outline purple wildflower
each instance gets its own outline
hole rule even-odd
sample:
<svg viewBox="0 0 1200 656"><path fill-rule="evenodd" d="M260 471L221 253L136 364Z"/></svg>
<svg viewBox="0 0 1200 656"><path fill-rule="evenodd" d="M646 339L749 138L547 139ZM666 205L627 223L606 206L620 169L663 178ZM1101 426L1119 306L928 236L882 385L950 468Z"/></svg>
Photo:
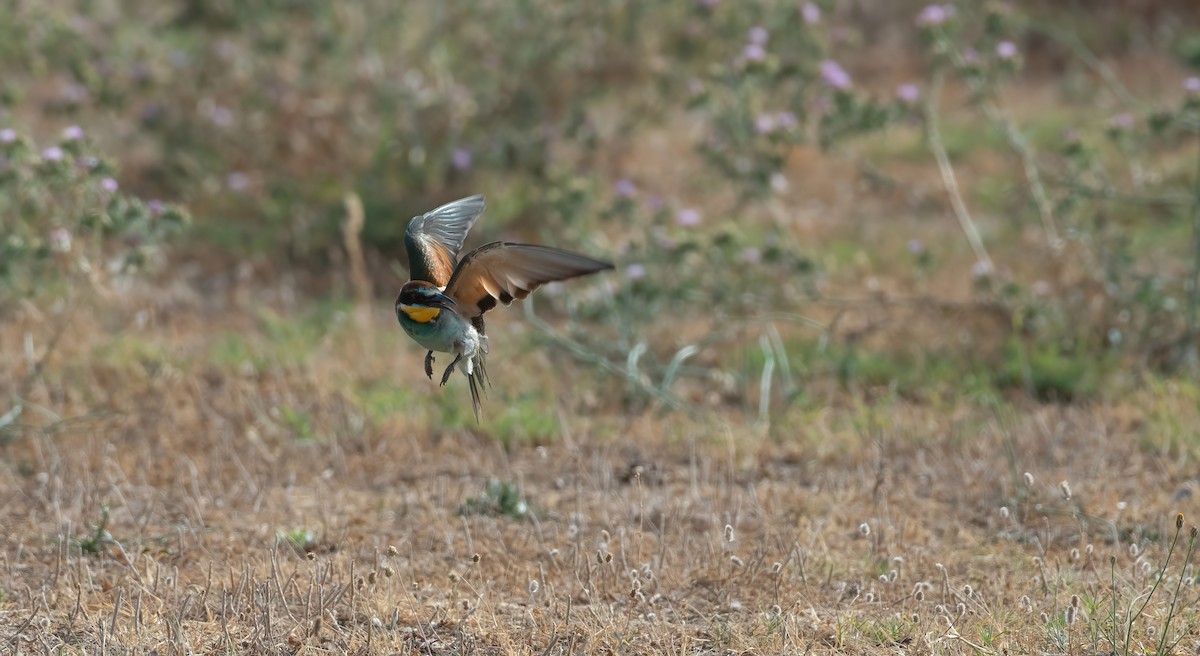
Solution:
<svg viewBox="0 0 1200 656"><path fill-rule="evenodd" d="M248 178L244 173L238 172L231 172L226 179L226 184L229 189L235 191L244 191L248 186L249 182Z"/></svg>
<svg viewBox="0 0 1200 656"><path fill-rule="evenodd" d="M965 64L972 65L977 65L981 59L978 51L972 47L968 47L963 50L962 57Z"/></svg>
<svg viewBox="0 0 1200 656"><path fill-rule="evenodd" d="M1120 129L1131 129L1134 125L1134 117L1128 113L1122 113L1114 116L1111 120L1112 127Z"/></svg>
<svg viewBox="0 0 1200 656"><path fill-rule="evenodd" d="M818 24L821 19L821 12L818 6L811 2L806 2L801 9L801 15L806 24L813 25Z"/></svg>
<svg viewBox="0 0 1200 656"><path fill-rule="evenodd" d="M700 215L698 211L692 208L685 208L678 211L676 215L676 223L681 226L690 227L697 226L700 222Z"/></svg>
<svg viewBox="0 0 1200 656"><path fill-rule="evenodd" d="M913 238L908 241L907 246L909 253L916 255L922 255L925 251L925 246L920 239Z"/></svg>
<svg viewBox="0 0 1200 656"><path fill-rule="evenodd" d="M1184 89L1191 94L1200 94L1200 77L1196 76L1185 78L1184 85Z"/></svg>
<svg viewBox="0 0 1200 656"><path fill-rule="evenodd" d="M628 199L636 195L636 188L633 182L627 179L621 179L614 185L615 192L618 197Z"/></svg>
<svg viewBox="0 0 1200 656"><path fill-rule="evenodd" d="M84 156L79 159L79 163L85 168L89 170L95 169L99 164L99 160L94 156L87 155L89 156Z"/></svg>
<svg viewBox="0 0 1200 656"><path fill-rule="evenodd" d="M989 276L992 272L990 264L984 260L979 260L974 263L971 268L971 274L973 278L983 278Z"/></svg>
<svg viewBox="0 0 1200 656"><path fill-rule="evenodd" d="M114 193L118 190L119 186L118 182L114 179L110 177L106 177L101 180L100 185L107 193Z"/></svg>
<svg viewBox="0 0 1200 656"><path fill-rule="evenodd" d="M760 114L755 121L755 131L759 134L767 134L775 130L777 126L775 116L770 114Z"/></svg>
<svg viewBox="0 0 1200 656"><path fill-rule="evenodd" d="M748 247L742 250L740 258L743 263L750 264L757 264L761 262L761 250L755 247Z"/></svg>
<svg viewBox="0 0 1200 656"><path fill-rule="evenodd" d="M948 4L944 5L932 4L925 7L918 15L916 21L918 25L925 26L934 26L943 24L949 20L954 16L955 11L953 6Z"/></svg>
<svg viewBox="0 0 1200 656"><path fill-rule="evenodd" d="M901 101L908 104L914 104L920 99L920 91L916 84L906 83L899 86L896 91L896 97Z"/></svg>
<svg viewBox="0 0 1200 656"><path fill-rule="evenodd" d="M164 203L160 200L155 199L147 202L147 208L150 213L155 216L160 215L164 212L166 208Z"/></svg>
<svg viewBox="0 0 1200 656"><path fill-rule="evenodd" d="M663 200L658 194L648 194L645 199L645 205L647 210L652 213L656 213L662 209L663 205Z"/></svg>
<svg viewBox="0 0 1200 656"><path fill-rule="evenodd" d="M471 167L473 158L470 150L465 148L456 148L452 154L452 164L454 168L460 171L466 171Z"/></svg>
<svg viewBox="0 0 1200 656"><path fill-rule="evenodd" d="M1018 52L1017 46L1012 41L1000 41L996 47L996 55L1002 59L1010 60L1013 59L1017 56Z"/></svg>
<svg viewBox="0 0 1200 656"><path fill-rule="evenodd" d="M776 124L779 129L787 129L794 128L798 123L796 115L790 111L783 111L776 114L774 119Z"/></svg>
<svg viewBox="0 0 1200 656"><path fill-rule="evenodd" d="M832 60L824 60L819 64L820 75L825 83L831 87L842 90L847 89L851 86L852 82L850 77L842 67L836 62Z"/></svg>
<svg viewBox="0 0 1200 656"><path fill-rule="evenodd" d="M1043 280L1038 280L1032 284L1031 289L1032 293L1036 296L1047 296L1051 291L1051 287L1049 283Z"/></svg>
<svg viewBox="0 0 1200 656"><path fill-rule="evenodd" d="M0 129L0 143L11 143L17 140L17 132L10 128Z"/></svg>
<svg viewBox="0 0 1200 656"><path fill-rule="evenodd" d="M748 39L750 43L757 44L761 46L765 46L769 38L769 34L766 28L760 26L756 26L751 28L748 34Z"/></svg>
<svg viewBox="0 0 1200 656"><path fill-rule="evenodd" d="M83 130L77 125L73 125L63 129L62 138L66 141L75 141L83 138L84 134Z"/></svg>
<svg viewBox="0 0 1200 656"><path fill-rule="evenodd" d="M642 278L647 274L644 265L635 263L628 265L625 269L625 275L630 280L637 280Z"/></svg>
<svg viewBox="0 0 1200 656"><path fill-rule="evenodd" d="M744 48L742 54L746 60L755 62L765 60L765 50L761 44L753 43L749 43Z"/></svg>
<svg viewBox="0 0 1200 656"><path fill-rule="evenodd" d="M54 146L43 149L41 156L44 161L51 162L57 162L62 160L63 156L63 152L61 148Z"/></svg>

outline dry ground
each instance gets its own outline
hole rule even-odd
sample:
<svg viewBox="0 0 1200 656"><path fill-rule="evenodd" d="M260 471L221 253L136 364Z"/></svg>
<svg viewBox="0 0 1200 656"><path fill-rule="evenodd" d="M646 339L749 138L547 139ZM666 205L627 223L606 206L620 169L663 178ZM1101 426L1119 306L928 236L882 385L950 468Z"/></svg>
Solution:
<svg viewBox="0 0 1200 656"><path fill-rule="evenodd" d="M1134 626L1130 652L1154 648L1178 593L1169 636L1188 654L1197 645L1196 587L1179 584L1186 531L1169 565L1165 558L1177 511L1200 515L1191 489L1196 463L1146 437L1149 428L1196 420L1194 391L1167 384L1103 406L1034 405L1023 401L943 407L836 392L782 440L731 411L707 411L693 419L658 414L562 413L555 439L503 448L481 428L447 429L413 418L439 395L464 396L460 379L444 390L407 376L420 362L386 313L371 314L366 332L349 320L326 333L303 362L263 368L212 365L204 359L225 328L251 336L257 329L250 307L284 295L261 290L208 301L130 302L75 316L26 396L40 405L24 423L43 427L4 435L0 483L3 562L0 566L0 635L6 651L20 653L112 652L125 648L164 653L1108 653L1105 625L1124 625L1164 566L1167 575ZM392 376L412 396L390 416L370 420L346 391L347 379ZM34 361L43 357L54 320L28 316L0 334L6 371L25 372L24 340ZM528 504L527 517L471 512L491 480L512 484ZM494 378L555 375L545 362L530 372L494 367ZM312 434L286 418L286 407L307 407ZM1075 623L1063 623L1073 594L1082 598ZM561 407L574 407L572 391L562 391Z"/></svg>

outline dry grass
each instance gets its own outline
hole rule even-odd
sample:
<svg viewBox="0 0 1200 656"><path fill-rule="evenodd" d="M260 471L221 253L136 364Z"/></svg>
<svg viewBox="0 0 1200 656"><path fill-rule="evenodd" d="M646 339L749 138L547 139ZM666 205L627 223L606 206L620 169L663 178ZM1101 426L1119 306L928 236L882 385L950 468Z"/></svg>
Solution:
<svg viewBox="0 0 1200 656"><path fill-rule="evenodd" d="M788 418L787 437L772 437L728 409L694 420L668 415L562 411L556 439L504 449L482 429L443 429L421 409L463 391L412 378L419 355L395 332L335 324L292 363L216 364L209 355L231 330L270 352L256 305L287 294L236 290L229 302L163 299L76 315L27 397L64 417L25 416L26 431L4 434L0 519L5 528L0 584L0 640L16 653L108 651L127 647L163 653L957 653L1108 652L1103 636L1112 576L1122 605L1145 596L1165 558L1175 512L1194 506L1188 451L1144 439L1163 410L1185 424L1197 415L1192 391L1168 385L1104 407L960 403L951 409L842 394L823 411ZM1182 573L1180 547L1133 635L1132 650L1153 649ZM531 509L527 518L460 512L492 480L514 484ZM40 359L51 320L29 318L3 326L4 369L22 373L25 334ZM368 418L353 392L354 380L391 379L406 395L389 416ZM1185 585L1169 633L1190 651L1197 640L1196 590ZM578 367L531 357L527 370L494 367L497 380L570 378ZM1076 624L1062 625L1073 594L1084 600ZM304 305L276 310L300 322ZM574 393L562 392L560 408L575 408ZM378 312L372 325L391 328Z"/></svg>

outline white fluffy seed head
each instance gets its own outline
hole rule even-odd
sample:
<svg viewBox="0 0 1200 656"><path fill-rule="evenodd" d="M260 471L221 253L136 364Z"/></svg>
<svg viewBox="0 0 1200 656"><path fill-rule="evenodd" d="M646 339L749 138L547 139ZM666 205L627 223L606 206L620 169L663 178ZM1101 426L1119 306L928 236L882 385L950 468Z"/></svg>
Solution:
<svg viewBox="0 0 1200 656"><path fill-rule="evenodd" d="M1025 472L1023 476L1026 486L1031 487L1034 485L1035 481L1034 476L1029 472Z"/></svg>
<svg viewBox="0 0 1200 656"><path fill-rule="evenodd" d="M859 532L863 537L869 536L871 531L870 526L867 522L864 522L859 525Z"/></svg>
<svg viewBox="0 0 1200 656"><path fill-rule="evenodd" d="M1067 480L1063 480L1059 485L1060 490L1065 500L1071 500L1072 494L1069 482Z"/></svg>
<svg viewBox="0 0 1200 656"><path fill-rule="evenodd" d="M731 524L726 524L724 528L724 541L728 543L734 542L735 538L734 530Z"/></svg>

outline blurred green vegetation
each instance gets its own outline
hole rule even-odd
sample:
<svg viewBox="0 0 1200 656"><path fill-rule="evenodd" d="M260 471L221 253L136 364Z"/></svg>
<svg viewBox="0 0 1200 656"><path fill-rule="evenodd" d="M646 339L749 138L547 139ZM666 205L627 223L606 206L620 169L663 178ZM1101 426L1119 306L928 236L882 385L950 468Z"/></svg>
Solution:
<svg viewBox="0 0 1200 656"><path fill-rule="evenodd" d="M563 331L529 340L534 346L558 345L623 377L634 393L669 401L678 378L703 383L733 371L740 404L760 413L755 388L778 407L805 397L789 379L830 374L843 386L882 387L913 395L969 379L1055 401L1101 396L1110 373L1128 366L1165 373L1196 368L1200 301L1192 281L1200 249L1195 144L1200 127L1200 90L1190 86L1198 64L1190 3L1151 2L1134 18L1045 2L664 2L363 2L190 0L174 3L17 0L0 9L0 200L4 305L35 298L43 306L127 272L166 265L163 244L233 263L253 256L270 268L312 271L314 297L331 294L330 265L342 261L342 200L349 191L362 197L373 273L390 284L401 269L399 239L408 217L461 194L489 192L489 212L474 241L510 235L612 256L621 272L580 294L541 293ZM339 332L350 303L317 300L298 317L263 307L255 317L262 340L231 331L212 343L206 356L219 367L297 366ZM858 340L873 298L952 299L1006 320L966 339L949 319L915 336L883 327ZM556 430L544 398L520 391L491 426L505 441L538 440ZM1173 77L1155 96L1105 63L1143 47L1156 47ZM962 201L980 228L987 261L965 246L930 139L934 132L959 179ZM407 400L368 380L355 392L369 417ZM802 197L831 189L854 202L818 233L809 218L839 204ZM439 422L468 425L460 400L441 399ZM302 409L281 419L301 439L314 436ZM781 326L788 335L774 351L755 344ZM116 342L105 357L153 358ZM1037 86L1050 101L1030 106L1022 85ZM894 61L873 67L886 36ZM194 217L192 240L173 239L187 224Z"/></svg>

